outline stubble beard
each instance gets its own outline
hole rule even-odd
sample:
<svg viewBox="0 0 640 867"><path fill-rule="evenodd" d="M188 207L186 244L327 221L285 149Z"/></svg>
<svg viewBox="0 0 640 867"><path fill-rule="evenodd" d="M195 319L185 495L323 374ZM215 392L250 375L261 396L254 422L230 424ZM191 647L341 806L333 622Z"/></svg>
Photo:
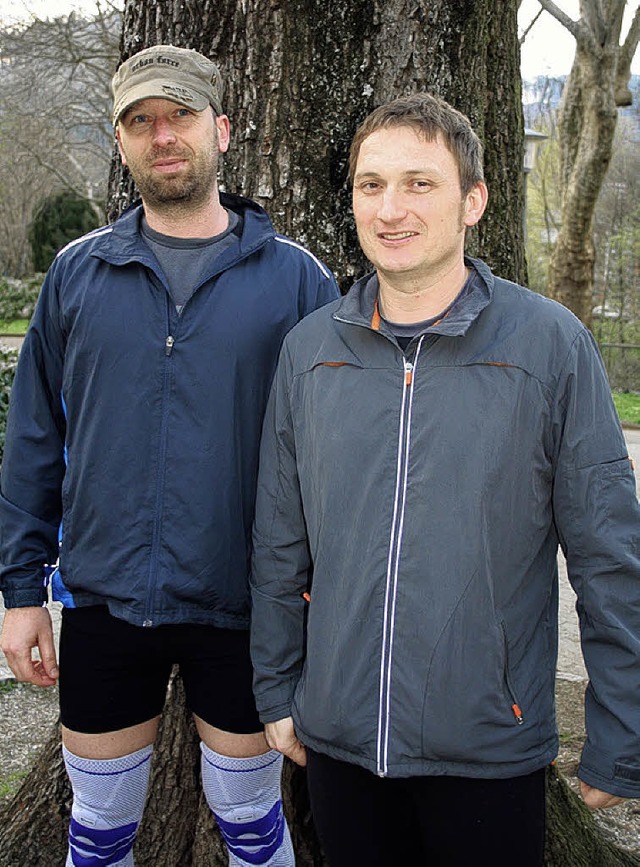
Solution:
<svg viewBox="0 0 640 867"><path fill-rule="evenodd" d="M175 152L155 152L148 156L144 166L132 168L131 173L144 203L156 211L179 211L196 208L207 203L216 184L218 165L217 151L207 152L200 151L195 154L188 154L191 158L185 171L172 177L153 174L152 164L156 159L183 155Z"/></svg>

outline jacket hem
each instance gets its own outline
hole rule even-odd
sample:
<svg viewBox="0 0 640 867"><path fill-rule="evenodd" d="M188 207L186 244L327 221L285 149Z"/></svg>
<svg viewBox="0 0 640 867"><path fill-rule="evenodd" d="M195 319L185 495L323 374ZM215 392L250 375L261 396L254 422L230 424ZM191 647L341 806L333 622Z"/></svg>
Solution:
<svg viewBox="0 0 640 867"><path fill-rule="evenodd" d="M85 607L99 605L106 605L111 615L139 627L154 627L164 625L180 625L184 624L201 625L240 630L249 630L249 616L232 614L216 610L209 610L202 608L193 608L188 606L178 607L165 612L155 612L149 618L144 616L138 608L134 609L115 600L86 593L73 592L73 607Z"/></svg>
<svg viewBox="0 0 640 867"><path fill-rule="evenodd" d="M296 726L296 732L301 742L306 746L333 759L357 765L379 776L398 778L425 776L453 776L488 779L504 779L527 775L548 766L558 754L555 745L530 758L507 762L485 763L476 763L449 761L439 761L421 758L395 762L389 760L387 773L383 775L378 774L376 761L364 755L346 750L310 737Z"/></svg>

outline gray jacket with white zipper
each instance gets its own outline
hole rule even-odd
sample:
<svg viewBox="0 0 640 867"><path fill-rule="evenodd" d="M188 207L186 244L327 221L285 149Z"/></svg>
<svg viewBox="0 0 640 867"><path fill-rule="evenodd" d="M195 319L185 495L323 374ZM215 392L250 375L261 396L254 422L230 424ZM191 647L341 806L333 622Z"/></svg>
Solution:
<svg viewBox="0 0 640 867"><path fill-rule="evenodd" d="M588 735L579 776L593 786L626 797L640 797L640 515L633 472L602 364L589 331L564 307L493 275L483 261L468 260L481 277L448 316L412 341L405 356L376 314L377 281L364 278L343 298L308 316L285 339L264 425L254 535L252 644L257 704L264 722L293 715L299 739L315 750L388 776L448 774L492 778L522 775L543 767L555 757L558 743L554 712L558 593L557 544L567 556L569 577L577 595L584 657L590 679L586 701Z"/></svg>

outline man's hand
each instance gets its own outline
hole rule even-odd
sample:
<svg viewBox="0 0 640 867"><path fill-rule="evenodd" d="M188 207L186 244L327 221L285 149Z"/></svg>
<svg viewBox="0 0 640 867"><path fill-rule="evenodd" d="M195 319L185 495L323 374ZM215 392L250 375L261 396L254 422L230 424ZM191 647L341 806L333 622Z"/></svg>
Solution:
<svg viewBox="0 0 640 867"><path fill-rule="evenodd" d="M582 797L587 807L593 810L612 807L622 803L625 799L621 797L615 796L600 790L589 785L580 780L580 789Z"/></svg>
<svg viewBox="0 0 640 867"><path fill-rule="evenodd" d="M18 681L45 687L54 685L58 678L58 670L51 618L48 610L44 606L6 609L0 640L0 644L10 667ZM32 659L32 651L35 647L39 653L39 658Z"/></svg>
<svg viewBox="0 0 640 867"><path fill-rule="evenodd" d="M286 756L299 765L304 767L307 761L305 748L296 736L293 721L290 716L281 720L265 724L265 736L270 748L275 750Z"/></svg>

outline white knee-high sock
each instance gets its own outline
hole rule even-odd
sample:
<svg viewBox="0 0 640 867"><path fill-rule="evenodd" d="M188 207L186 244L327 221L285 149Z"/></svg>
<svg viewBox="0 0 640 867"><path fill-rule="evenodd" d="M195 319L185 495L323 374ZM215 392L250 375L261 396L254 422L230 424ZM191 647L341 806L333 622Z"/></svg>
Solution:
<svg viewBox="0 0 640 867"><path fill-rule="evenodd" d="M280 782L283 757L275 751L249 758L234 758L220 755L201 743L203 787L208 804L214 815L229 851L229 863L232 867L250 865L265 867L294 867L295 861L291 840L282 809Z"/></svg>
<svg viewBox="0 0 640 867"><path fill-rule="evenodd" d="M73 790L72 814L69 833L69 846L66 867L134 867L132 850L138 826L142 817L148 782L152 747L148 746L129 755L109 760L94 760L78 757L63 747L65 765Z"/></svg>

